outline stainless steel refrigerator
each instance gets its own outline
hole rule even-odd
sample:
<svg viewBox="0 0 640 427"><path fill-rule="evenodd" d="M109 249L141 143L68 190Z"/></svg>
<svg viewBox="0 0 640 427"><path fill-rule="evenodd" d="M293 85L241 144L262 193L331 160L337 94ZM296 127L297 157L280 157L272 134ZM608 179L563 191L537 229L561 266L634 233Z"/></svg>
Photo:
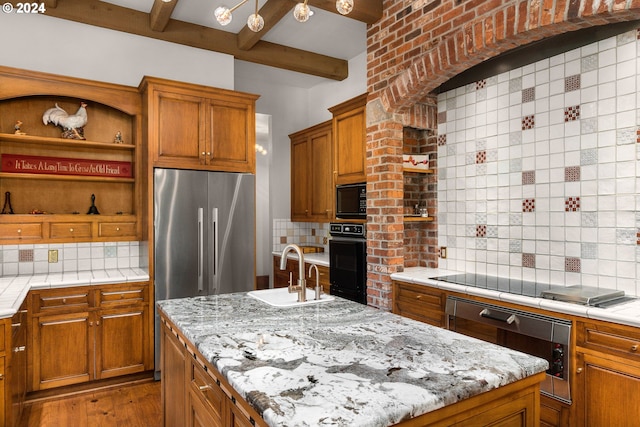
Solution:
<svg viewBox="0 0 640 427"><path fill-rule="evenodd" d="M154 239L155 243L154 270L155 300L246 291L253 290L255 285L255 176L251 174L200 171L156 168L154 172ZM159 318L156 310L155 358L156 378L159 379L160 359Z"/></svg>

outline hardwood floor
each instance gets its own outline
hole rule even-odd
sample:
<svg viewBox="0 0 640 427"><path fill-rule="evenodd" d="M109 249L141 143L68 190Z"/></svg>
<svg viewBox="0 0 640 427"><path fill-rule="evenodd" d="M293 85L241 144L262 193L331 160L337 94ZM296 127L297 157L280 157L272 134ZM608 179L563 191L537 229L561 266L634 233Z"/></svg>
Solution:
<svg viewBox="0 0 640 427"><path fill-rule="evenodd" d="M52 398L26 403L19 427L160 427L162 420L160 382L151 380L142 382L113 387L97 391L92 391L61 398Z"/></svg>

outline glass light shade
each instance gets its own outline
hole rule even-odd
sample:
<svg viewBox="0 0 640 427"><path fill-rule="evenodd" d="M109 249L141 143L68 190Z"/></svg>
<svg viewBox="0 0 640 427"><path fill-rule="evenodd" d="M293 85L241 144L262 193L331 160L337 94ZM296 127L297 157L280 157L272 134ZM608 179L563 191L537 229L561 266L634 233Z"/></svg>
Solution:
<svg viewBox="0 0 640 427"><path fill-rule="evenodd" d="M337 0L336 3L336 8L339 13L343 15L345 15L349 14L352 10L354 5L353 0Z"/></svg>
<svg viewBox="0 0 640 427"><path fill-rule="evenodd" d="M305 3L298 3L295 7L293 13L295 19L299 22L305 22L309 19L310 15L311 15L309 6Z"/></svg>
<svg viewBox="0 0 640 427"><path fill-rule="evenodd" d="M232 20L232 14L229 8L225 6L221 6L217 8L216 8L214 12L214 15L218 23L224 26L228 25Z"/></svg>
<svg viewBox="0 0 640 427"><path fill-rule="evenodd" d="M247 21L247 25L249 29L255 32L258 32L262 30L264 26L264 20L259 14L255 13L251 15L250 15Z"/></svg>

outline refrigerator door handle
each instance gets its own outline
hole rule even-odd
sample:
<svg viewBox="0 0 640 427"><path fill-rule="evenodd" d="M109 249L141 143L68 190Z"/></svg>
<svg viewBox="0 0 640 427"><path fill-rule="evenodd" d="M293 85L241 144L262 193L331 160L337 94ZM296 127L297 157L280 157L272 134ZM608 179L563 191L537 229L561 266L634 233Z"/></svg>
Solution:
<svg viewBox="0 0 640 427"><path fill-rule="evenodd" d="M213 274L214 287L217 287L218 273L218 237L219 208L213 208L212 211L213 238L212 262Z"/></svg>
<svg viewBox="0 0 640 427"><path fill-rule="evenodd" d="M203 253L204 238L203 233L203 227L204 215L203 208L199 207L198 210L198 291L202 292L204 290L203 275L203 269L204 265L203 258L204 254Z"/></svg>

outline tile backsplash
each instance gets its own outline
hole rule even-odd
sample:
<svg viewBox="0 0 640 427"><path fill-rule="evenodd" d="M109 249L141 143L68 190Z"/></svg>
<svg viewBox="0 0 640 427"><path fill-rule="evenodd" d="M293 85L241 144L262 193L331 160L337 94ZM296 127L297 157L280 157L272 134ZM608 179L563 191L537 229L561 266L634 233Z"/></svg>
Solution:
<svg viewBox="0 0 640 427"><path fill-rule="evenodd" d="M126 242L74 243L56 244L8 245L0 246L0 276L7 276L41 274L123 268L140 267L140 243L136 241ZM49 262L49 250L57 252L57 262Z"/></svg>
<svg viewBox="0 0 640 427"><path fill-rule="evenodd" d="M579 284L621 289L630 294L640 295L640 173L640 31L631 31L438 95L438 245L448 247L448 258L438 260L441 268L570 285Z"/></svg>
<svg viewBox="0 0 640 427"><path fill-rule="evenodd" d="M273 252L281 252L287 244L294 243L299 245L318 246L323 247L325 252L329 252L329 247L328 240L330 236L328 223L317 223L293 222L289 219L273 219Z"/></svg>

